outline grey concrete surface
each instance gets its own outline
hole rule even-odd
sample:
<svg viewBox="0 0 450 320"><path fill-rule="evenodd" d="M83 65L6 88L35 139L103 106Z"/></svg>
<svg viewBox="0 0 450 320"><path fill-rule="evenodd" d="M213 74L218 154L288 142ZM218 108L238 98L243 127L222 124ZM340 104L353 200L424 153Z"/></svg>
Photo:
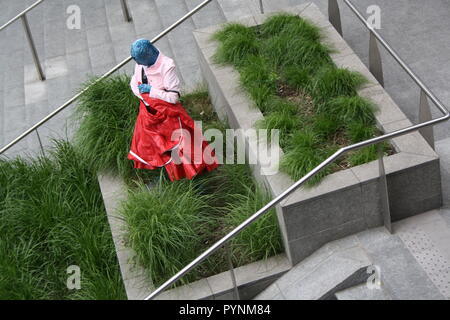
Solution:
<svg viewBox="0 0 450 320"><path fill-rule="evenodd" d="M125 23L118 0L47 0L29 13L28 17L40 59L49 79L43 83L38 81L30 52L20 20L0 33L0 146L4 145L57 107L59 103L71 97L83 81L93 74L101 74L127 56L129 44L138 37L151 38L170 22L170 17L174 21L179 17L175 14L192 7L202 0L186 0L184 5L180 0L170 8L172 13L160 9L173 1L142 0L128 0L133 19L133 23ZM395 49L446 105L450 105L450 92L448 88L450 69L446 67L450 61L449 22L450 1L432 0L425 3L420 0L357 0L357 6L363 13L368 5L378 4L381 8L382 26L380 32ZM180 68L180 74L184 82L194 84L197 79L198 69L192 57L180 58L179 50L190 56L192 52L191 44L184 39L188 29L197 28L259 12L258 0L219 0L214 5L210 5L194 18L175 36L161 40L158 44L162 51L175 59ZM417 122L419 91L403 71L382 51L384 65L386 89L412 122ZM450 123L436 127L437 151L441 156L441 170L444 193L444 208L438 214L450 225L450 161ZM340 1L343 18L344 38L367 66L368 57L368 34L361 24ZM70 136L74 129L65 129L73 106L52 120L39 131L45 144L49 145L49 137L58 137ZM5 22L36 0L3 0L0 6L0 24ZM66 8L73 4L81 6L82 28L78 30L68 30L65 25L67 17ZM8 154L12 155L38 151L38 138L33 134L14 147ZM299 4L309 0L263 0L267 11ZM414 266L417 261L408 256L409 251L399 250L397 256L404 257L405 267ZM376 257L381 260L391 240L379 240L380 251ZM326 15L327 0L313 0ZM386 274L398 267L395 263L386 264ZM378 237L369 232L361 238L370 241ZM131 64L123 70L131 72ZM426 282L424 288L433 286ZM412 294L423 294L420 290ZM428 296L440 297L434 293ZM408 277L400 279L408 282Z"/></svg>
<svg viewBox="0 0 450 320"><path fill-rule="evenodd" d="M358 286L353 287L340 291L335 294L337 300L393 300L383 287L369 289L366 284L363 284Z"/></svg>
<svg viewBox="0 0 450 320"><path fill-rule="evenodd" d="M450 253L449 244L449 228L442 226L442 218L437 211L432 211L394 223L394 234L389 234L385 228L377 228L369 230L329 243L298 264L259 295L256 299L317 299L330 290L329 279L348 279L344 276L349 274L349 270L354 270L361 261L377 269L377 273L366 269L366 275L373 275L373 278L368 278L359 285L349 286L333 292L339 300L440 300L449 299L449 293L450 281L448 277L450 264L448 258ZM372 289L367 284L376 285L378 281L379 286ZM336 258L346 253L345 259ZM435 228L437 224L441 224L441 228ZM331 259L335 253L335 259Z"/></svg>
<svg viewBox="0 0 450 320"><path fill-rule="evenodd" d="M124 20L119 0L47 0L27 14L37 49L47 80L42 83L38 78L20 20L16 22L0 33L0 146L5 145L74 95L80 87L82 83L94 75L101 75L130 55L129 46L136 38L146 38L151 39L202 1L198 0L173 0L169 1L151 0L147 1L129 0L128 4L133 20L130 24ZM217 2L212 2L199 15L188 20L168 36L160 40L156 45L167 55L175 59L184 90L188 91L197 88L200 76L191 30L226 20ZM76 127L70 119L74 107L70 107L67 111L51 120L39 130L44 146L51 146L50 138L54 137L71 138ZM4 0L0 5L0 24L5 22L34 2L33 0ZM35 154L39 149L37 136L33 134L5 154L11 156L28 153ZM69 16L66 12L69 5L77 5L81 11L81 29L69 30L65 24ZM121 72L131 73L133 64L131 61Z"/></svg>
<svg viewBox="0 0 450 320"><path fill-rule="evenodd" d="M290 270L292 266L284 254L280 254L272 257L245 265L234 269L235 276L240 298L244 300L248 300L253 298ZM189 284L165 291L155 298L159 300L231 300L235 299L234 289L229 270L221 273L199 280Z"/></svg>
<svg viewBox="0 0 450 320"><path fill-rule="evenodd" d="M306 259L299 263L264 291L258 295L255 299L270 300L274 298L278 299L299 300L307 300L330 299L334 294L347 288L355 286L365 282L368 277L366 270L372 263L366 252L359 247L355 236L332 242L322 247Z"/></svg>
<svg viewBox="0 0 450 320"><path fill-rule="evenodd" d="M146 271L139 265L135 264L136 254L133 249L129 248L126 244L126 223L119 211L120 203L126 199L127 187L121 179L106 173L98 175L98 179L104 202L106 212L111 231L114 244L126 293L129 300L142 300L154 289L154 285L147 275Z"/></svg>

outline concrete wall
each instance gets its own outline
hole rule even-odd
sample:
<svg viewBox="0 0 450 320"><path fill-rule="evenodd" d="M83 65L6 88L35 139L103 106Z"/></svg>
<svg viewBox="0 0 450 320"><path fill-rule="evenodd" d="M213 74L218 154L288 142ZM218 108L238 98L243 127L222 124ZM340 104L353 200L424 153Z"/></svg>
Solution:
<svg viewBox="0 0 450 320"><path fill-rule="evenodd" d="M383 225L378 161L337 172L326 177L321 184L313 188L300 188L278 206L277 214L287 255L292 263L296 264L326 243L367 229ZM397 152L393 155L384 158L392 220L397 220L436 208L440 207L442 201L438 155L429 146L419 133L414 133L401 137L392 139L391 143ZM222 66L214 64L213 57L218 45L210 36L223 26L219 25L195 31L194 36L198 46L201 70L215 108L221 119L227 119L232 128L248 129L254 127L257 121L262 119L263 115L239 86L239 73L230 66ZM331 56L336 66L360 72L370 81L358 93L372 101L379 107L376 116L378 127L385 133L413 125L380 85L358 57L331 25L314 4L309 3L285 10L291 13L295 13L311 21L321 28L325 42L336 50ZM261 174L261 163L252 166L255 177L266 186L273 196L277 196L295 182L282 172L272 175ZM270 15L255 15L236 21L253 27L263 22ZM247 136L247 156L257 153L249 142Z"/></svg>
<svg viewBox="0 0 450 320"><path fill-rule="evenodd" d="M270 258L245 265L234 269L240 300L248 300L253 298L290 270L292 266L285 255L281 254ZM234 289L230 272L226 271L216 275L179 287L164 292L155 298L158 300L234 300Z"/></svg>
<svg viewBox="0 0 450 320"><path fill-rule="evenodd" d="M110 226L125 289L129 300L144 300L155 288L145 269L135 262L135 251L125 245L127 228L125 220L120 216L119 209L120 202L126 199L126 187L122 179L103 172L98 178ZM284 274L291 269L292 266L284 253L267 259L251 263L234 269L235 276L240 298L246 300L251 299L261 292ZM230 273L226 271L219 274L162 292L156 299L163 300L213 300L234 299L234 289Z"/></svg>

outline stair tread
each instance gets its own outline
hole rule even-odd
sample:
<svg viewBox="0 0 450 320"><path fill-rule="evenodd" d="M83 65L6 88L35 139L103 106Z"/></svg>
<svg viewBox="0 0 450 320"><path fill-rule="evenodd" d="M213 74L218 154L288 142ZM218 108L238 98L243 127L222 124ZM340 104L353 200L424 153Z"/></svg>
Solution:
<svg viewBox="0 0 450 320"><path fill-rule="evenodd" d="M450 299L450 229L444 218L440 214L440 210L435 210L403 220L394 224L395 232L399 237L440 292L445 298Z"/></svg>
<svg viewBox="0 0 450 320"><path fill-rule="evenodd" d="M220 7L217 2L218 1L213 0L204 7L202 9L192 16L193 21L195 25L196 29L199 29L218 24L225 22L227 21ZM185 0L186 3L189 10L191 10L198 5L204 1L202 0Z"/></svg>
<svg viewBox="0 0 450 320"><path fill-rule="evenodd" d="M340 291L335 294L338 300L392 300L392 298L386 291L383 287L377 289L375 288L370 290L366 284L361 284L361 285L353 287Z"/></svg>
<svg viewBox="0 0 450 320"><path fill-rule="evenodd" d="M344 246L336 245L345 243L341 241L335 241L321 248L312 255L295 266L267 289L255 298L258 299L271 299L279 295L287 299L300 300L313 300L322 298L334 290L342 290L339 288L352 286L361 283L360 275L364 273L371 262L365 251L351 241Z"/></svg>

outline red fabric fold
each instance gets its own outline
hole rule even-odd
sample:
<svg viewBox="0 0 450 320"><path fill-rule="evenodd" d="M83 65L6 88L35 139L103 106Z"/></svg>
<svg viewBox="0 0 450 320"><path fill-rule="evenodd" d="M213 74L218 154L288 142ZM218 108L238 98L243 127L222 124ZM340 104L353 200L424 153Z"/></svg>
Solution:
<svg viewBox="0 0 450 320"><path fill-rule="evenodd" d="M139 111L134 130L130 151L127 158L134 161L134 167L138 169L146 169L153 170L164 166L171 181L183 179L184 178L191 179L204 170L210 171L217 168L218 164L214 151L209 146L202 134L200 129L196 127L194 121L188 114L180 103L175 104L171 104L160 99L150 98L148 94L142 94L143 99L148 103L153 110L155 114L149 112L142 101L140 102Z"/></svg>

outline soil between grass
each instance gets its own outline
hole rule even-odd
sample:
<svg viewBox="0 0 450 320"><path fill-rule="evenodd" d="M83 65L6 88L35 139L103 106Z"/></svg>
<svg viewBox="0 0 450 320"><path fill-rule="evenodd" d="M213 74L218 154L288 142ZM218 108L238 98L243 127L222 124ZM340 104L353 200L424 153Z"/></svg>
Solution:
<svg viewBox="0 0 450 320"><path fill-rule="evenodd" d="M239 71L241 85L266 118L257 125L261 128L280 130L280 145L285 154L281 162L281 169L289 174L293 180L298 180L340 148L355 143L380 135L382 133L377 129L374 113L376 107L369 101L358 96L357 90L368 81L361 74L336 67L330 57L332 50L323 44L320 29L311 23L295 15L285 14L278 14L269 18L262 24L256 27L247 27L237 23L228 24L214 35L213 39L220 43L214 57L217 63L231 65ZM375 160L378 156L376 146L370 146L365 148L349 153L327 168L310 181L310 186L320 182L323 177L331 173ZM383 142L382 147L385 154L392 154L395 150L389 145Z"/></svg>

